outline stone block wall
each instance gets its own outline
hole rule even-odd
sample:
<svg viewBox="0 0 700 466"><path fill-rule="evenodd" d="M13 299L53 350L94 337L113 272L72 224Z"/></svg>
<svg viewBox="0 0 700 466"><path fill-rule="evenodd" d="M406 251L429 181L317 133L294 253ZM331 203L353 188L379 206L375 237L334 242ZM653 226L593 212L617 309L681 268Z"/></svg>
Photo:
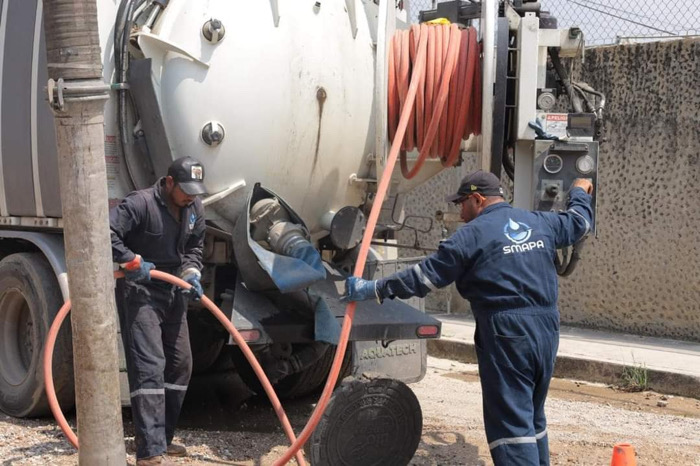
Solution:
<svg viewBox="0 0 700 466"><path fill-rule="evenodd" d="M598 199L598 236L588 240L579 266L571 277L560 280L560 308L563 323L644 335L700 341L700 40L685 40L605 47L586 50L586 63L577 70L579 77L607 95L604 135L601 144ZM407 213L417 212L424 213L447 208L441 196L456 189L460 177L476 165L474 160L466 160L462 167L444 172L413 193L407 205ZM427 309L446 310L444 291L437 299L426 301ZM456 305L461 299L452 290L451 311L466 311L468 307ZM423 235L420 239L423 244L437 243L434 235Z"/></svg>

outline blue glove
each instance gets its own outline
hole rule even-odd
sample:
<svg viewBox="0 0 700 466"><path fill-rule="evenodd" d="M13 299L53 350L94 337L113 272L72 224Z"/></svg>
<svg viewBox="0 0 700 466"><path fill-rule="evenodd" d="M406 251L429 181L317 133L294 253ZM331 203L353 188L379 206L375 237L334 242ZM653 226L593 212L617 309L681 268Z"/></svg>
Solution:
<svg viewBox="0 0 700 466"><path fill-rule="evenodd" d="M181 278L186 282L191 285L191 289L183 291L186 295L190 301L196 302L200 301L203 294L203 289L201 285L200 280L201 276L199 271L195 269L188 269L181 274Z"/></svg>
<svg viewBox="0 0 700 466"><path fill-rule="evenodd" d="M193 286L187 291L188 299L195 302L199 302L203 294L203 289L201 285L200 281L197 277L193 277L185 281Z"/></svg>
<svg viewBox="0 0 700 466"><path fill-rule="evenodd" d="M150 271L155 269L155 265L150 262L144 261L140 255L136 255L134 259L124 264L120 264L120 266L124 271L126 281L141 282L150 281Z"/></svg>
<svg viewBox="0 0 700 466"><path fill-rule="evenodd" d="M528 122L528 126L534 130L537 136L537 139L555 140L559 140L560 138L553 134L546 132L543 121L539 118L535 118L537 120Z"/></svg>
<svg viewBox="0 0 700 466"><path fill-rule="evenodd" d="M345 286L345 294L340 299L341 302L360 301L375 299L381 303L381 300L377 291L376 282L375 280L365 280L354 276L346 279Z"/></svg>

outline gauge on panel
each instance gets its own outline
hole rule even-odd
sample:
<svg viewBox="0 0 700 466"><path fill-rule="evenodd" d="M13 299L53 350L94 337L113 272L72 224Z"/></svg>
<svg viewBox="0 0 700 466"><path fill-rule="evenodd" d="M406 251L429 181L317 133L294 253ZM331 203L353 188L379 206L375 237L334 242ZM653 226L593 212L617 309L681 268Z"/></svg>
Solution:
<svg viewBox="0 0 700 466"><path fill-rule="evenodd" d="M557 173L561 170L563 166L563 162L562 158L558 155L553 154L548 156L544 159L543 166L548 173L553 174Z"/></svg>
<svg viewBox="0 0 700 466"><path fill-rule="evenodd" d="M576 162L576 167L579 172L583 174L588 174L593 171L595 167L595 163L592 157L586 155L578 158Z"/></svg>

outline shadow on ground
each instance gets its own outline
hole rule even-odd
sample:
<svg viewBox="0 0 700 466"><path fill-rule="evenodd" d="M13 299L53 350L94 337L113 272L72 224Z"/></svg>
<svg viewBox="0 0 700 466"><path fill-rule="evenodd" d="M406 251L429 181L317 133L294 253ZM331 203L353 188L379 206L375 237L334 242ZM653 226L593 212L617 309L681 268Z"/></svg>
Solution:
<svg viewBox="0 0 700 466"><path fill-rule="evenodd" d="M463 434L457 432L429 430L425 429L417 451L410 465L417 466L457 465L472 466L482 466L487 464L484 458L479 455L479 451L477 446L470 443L466 442Z"/></svg>

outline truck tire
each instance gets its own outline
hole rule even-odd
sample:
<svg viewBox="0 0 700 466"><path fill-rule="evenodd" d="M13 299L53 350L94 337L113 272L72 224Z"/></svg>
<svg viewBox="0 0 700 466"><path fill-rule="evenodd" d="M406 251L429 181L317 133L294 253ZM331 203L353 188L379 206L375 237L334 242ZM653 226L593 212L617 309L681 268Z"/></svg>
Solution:
<svg viewBox="0 0 700 466"><path fill-rule="evenodd" d="M45 415L50 412L46 395L43 373L43 347L49 328L63 301L56 277L51 267L40 252L24 252L10 255L0 261L0 410L15 417L28 417ZM74 387L70 322L66 320L57 338L53 360L54 382L58 399L65 412L74 406Z"/></svg>
<svg viewBox="0 0 700 466"><path fill-rule="evenodd" d="M409 464L419 444L422 433L422 414L420 405L416 397L409 387L402 382L391 379L347 378L334 393L321 420L306 446L306 452L313 466L331 465L358 466L401 466Z"/></svg>
<svg viewBox="0 0 700 466"><path fill-rule="evenodd" d="M321 358L314 364L308 368L298 373L288 376L281 380L275 385L275 389L279 397L283 399L289 399L300 398L320 391L324 386L329 374L335 354L335 347L330 347ZM349 374L352 358L352 345L349 344L345 353L339 376L337 386Z"/></svg>
<svg viewBox="0 0 700 466"><path fill-rule="evenodd" d="M220 324L211 315L207 310L190 310L187 317L190 337L190 341L193 363L193 375L205 373L209 371L220 356L225 345L228 334L223 331Z"/></svg>
<svg viewBox="0 0 700 466"><path fill-rule="evenodd" d="M320 391L324 385L329 374L333 359L335 355L335 347L330 347L320 360L301 372L288 376L274 384L275 391L280 399L288 399L299 398ZM241 378L251 390L259 394L263 393L262 387L252 368L240 350L236 347L232 354L232 359ZM336 387L350 371L352 359L351 345L348 345Z"/></svg>

